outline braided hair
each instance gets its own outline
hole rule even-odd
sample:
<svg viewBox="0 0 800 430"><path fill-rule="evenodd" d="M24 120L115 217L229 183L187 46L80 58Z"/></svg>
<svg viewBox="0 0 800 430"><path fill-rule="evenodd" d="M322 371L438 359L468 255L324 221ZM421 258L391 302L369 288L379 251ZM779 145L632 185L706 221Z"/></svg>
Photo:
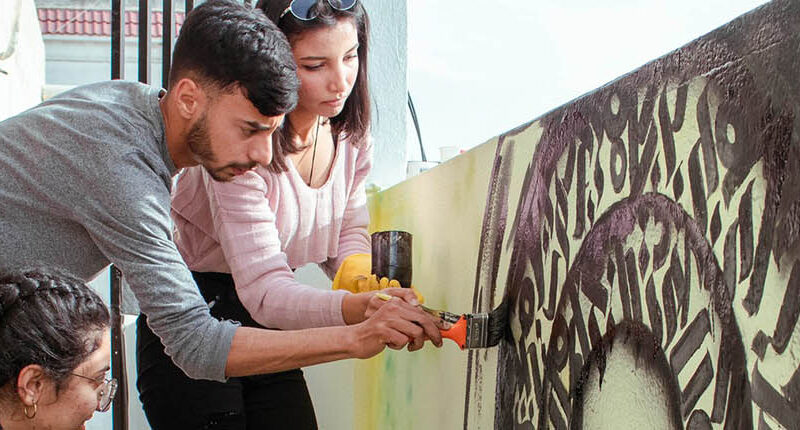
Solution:
<svg viewBox="0 0 800 430"><path fill-rule="evenodd" d="M36 364L41 366L49 377L53 379L58 390L71 372L93 352L99 348L102 337L96 333L109 327L110 318L108 309L99 296L83 282L68 276L47 274L35 271L9 273L0 271L0 388L8 385L14 389L20 371L27 365Z"/></svg>

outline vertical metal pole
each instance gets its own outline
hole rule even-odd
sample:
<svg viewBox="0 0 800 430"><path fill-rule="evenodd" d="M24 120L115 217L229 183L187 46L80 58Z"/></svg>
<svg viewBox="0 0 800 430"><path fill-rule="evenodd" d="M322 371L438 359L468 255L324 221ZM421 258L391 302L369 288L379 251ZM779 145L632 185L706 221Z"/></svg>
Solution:
<svg viewBox="0 0 800 430"><path fill-rule="evenodd" d="M125 63L124 59L125 29L125 11L123 5L122 0L111 0L112 9L111 46L111 79L124 79L124 69Z"/></svg>
<svg viewBox="0 0 800 430"><path fill-rule="evenodd" d="M125 353L122 335L121 294L121 272L112 265L110 269L111 331L112 354L111 361L112 377L118 379L118 393L113 401L112 418L112 424L113 430L128 430L127 381L125 366ZM124 79L125 59L124 55L125 35L125 12L123 0L111 0L111 16L112 20L111 35L111 79Z"/></svg>
<svg viewBox="0 0 800 430"><path fill-rule="evenodd" d="M122 272L113 265L110 268L111 326L111 333L112 353L111 362L112 377L117 379L118 383L118 389L117 394L113 402L113 407L112 411L113 430L128 430L128 389L123 330L123 320L121 311L122 293L122 283L123 285Z"/></svg>
<svg viewBox="0 0 800 430"><path fill-rule="evenodd" d="M162 44L162 87L167 89L171 62L174 25L173 24L173 0L163 0L163 9Z"/></svg>
<svg viewBox="0 0 800 430"><path fill-rule="evenodd" d="M151 13L149 0L139 0L139 16L138 39L139 54L138 57L138 81L144 83L151 83L150 50Z"/></svg>

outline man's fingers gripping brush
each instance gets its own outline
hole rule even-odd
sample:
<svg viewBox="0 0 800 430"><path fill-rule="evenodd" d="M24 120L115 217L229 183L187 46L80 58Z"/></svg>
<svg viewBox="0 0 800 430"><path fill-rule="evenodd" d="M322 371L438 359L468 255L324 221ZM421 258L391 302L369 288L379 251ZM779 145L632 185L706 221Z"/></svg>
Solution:
<svg viewBox="0 0 800 430"><path fill-rule="evenodd" d="M423 310L431 315L451 324L450 328L445 330L440 329L441 336L452 340L462 349L471 349L497 346L508 330L508 303L504 300L498 307L488 313L463 314L459 315L446 311L431 309L422 305L417 305ZM392 300L392 296L382 293L376 293L378 297L385 301Z"/></svg>

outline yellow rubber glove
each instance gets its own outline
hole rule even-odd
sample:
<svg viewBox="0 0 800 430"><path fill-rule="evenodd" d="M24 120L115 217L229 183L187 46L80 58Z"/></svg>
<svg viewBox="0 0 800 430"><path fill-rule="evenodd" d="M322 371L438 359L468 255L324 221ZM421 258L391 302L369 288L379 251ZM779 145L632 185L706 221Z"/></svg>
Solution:
<svg viewBox="0 0 800 430"><path fill-rule="evenodd" d="M340 289L344 289L353 293L357 293L381 290L386 288L401 287L400 283L395 279L390 280L386 278L377 279L376 275L371 274L371 254L361 253L363 254L354 254L345 258L337 271L333 281L332 289L336 290ZM411 288L417 297L419 302L424 304L424 298L412 284Z"/></svg>
<svg viewBox="0 0 800 430"><path fill-rule="evenodd" d="M343 260L334 278L332 287L334 290L343 289L347 290L353 293L361 292L359 286L359 281L365 281L371 271L371 254L361 253L363 254L354 254L347 257Z"/></svg>

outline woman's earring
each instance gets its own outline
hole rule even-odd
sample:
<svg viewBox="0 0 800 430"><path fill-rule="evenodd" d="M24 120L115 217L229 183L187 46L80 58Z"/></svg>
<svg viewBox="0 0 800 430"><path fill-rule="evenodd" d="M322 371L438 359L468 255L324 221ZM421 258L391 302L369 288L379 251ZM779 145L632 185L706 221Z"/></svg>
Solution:
<svg viewBox="0 0 800 430"><path fill-rule="evenodd" d="M33 409L32 414L29 410L29 406L27 405L24 406L24 413L27 419L32 419L36 416L37 412L37 403L33 403Z"/></svg>

